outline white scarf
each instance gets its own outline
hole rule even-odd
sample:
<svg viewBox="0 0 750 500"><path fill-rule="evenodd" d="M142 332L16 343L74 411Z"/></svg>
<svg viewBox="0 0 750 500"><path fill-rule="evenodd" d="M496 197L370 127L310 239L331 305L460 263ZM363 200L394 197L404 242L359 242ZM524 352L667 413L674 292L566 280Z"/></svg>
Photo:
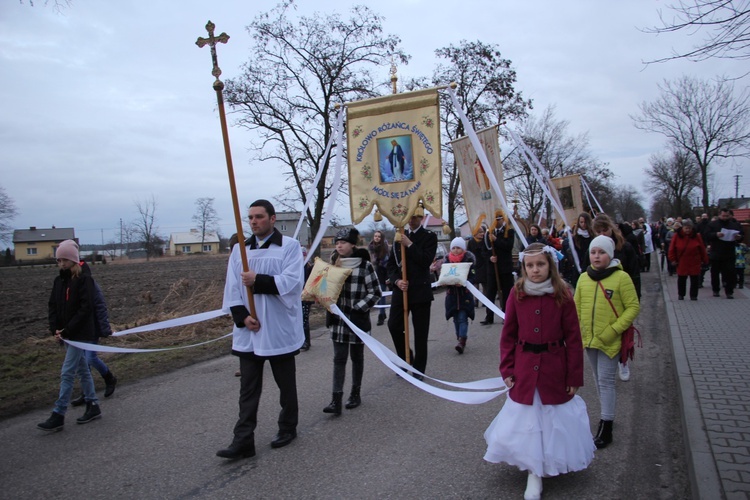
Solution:
<svg viewBox="0 0 750 500"><path fill-rule="evenodd" d="M534 296L540 296L554 293L554 289L551 282L551 277L540 283L535 283L530 280L527 277L524 281L524 291L527 295Z"/></svg>
<svg viewBox="0 0 750 500"><path fill-rule="evenodd" d="M362 261L362 257L340 257L337 262L337 266L348 269L354 269L360 266Z"/></svg>
<svg viewBox="0 0 750 500"><path fill-rule="evenodd" d="M589 237L589 233L587 230L578 228L577 234L585 238L587 238Z"/></svg>

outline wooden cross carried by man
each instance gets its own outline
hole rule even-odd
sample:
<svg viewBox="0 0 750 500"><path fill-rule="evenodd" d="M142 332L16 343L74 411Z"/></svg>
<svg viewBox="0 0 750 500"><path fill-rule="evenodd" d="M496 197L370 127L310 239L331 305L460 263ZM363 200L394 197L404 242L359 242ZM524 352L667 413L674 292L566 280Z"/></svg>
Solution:
<svg viewBox="0 0 750 500"><path fill-rule="evenodd" d="M226 161L236 225L236 234L240 243L239 247L244 273L249 270L245 245L243 229L233 168L223 98L223 91L224 85L219 78L221 71L218 65L216 43L227 43L230 37L223 31L217 38L214 34L215 25L209 20L205 27L208 33L208 38L199 37L195 44L200 48L209 45L213 62L212 74L215 78L213 86L216 93L221 125ZM247 287L250 315L257 320L255 305L251 288Z"/></svg>

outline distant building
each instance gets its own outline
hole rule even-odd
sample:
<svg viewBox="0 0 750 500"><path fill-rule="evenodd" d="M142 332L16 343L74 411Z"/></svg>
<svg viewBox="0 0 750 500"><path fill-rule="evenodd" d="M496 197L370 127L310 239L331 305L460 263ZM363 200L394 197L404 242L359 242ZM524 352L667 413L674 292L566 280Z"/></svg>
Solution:
<svg viewBox="0 0 750 500"><path fill-rule="evenodd" d="M422 222L422 226L431 231L435 233L439 242L450 242L451 240L450 234L445 234L443 231L443 226L447 224L447 222L440 218L429 215L431 214L426 214Z"/></svg>
<svg viewBox="0 0 750 500"><path fill-rule="evenodd" d="M22 229L14 230L13 237L14 253L16 262L36 261L51 260L55 259L56 249L62 241L70 239L76 241L74 228L38 228L33 226L28 229Z"/></svg>
<svg viewBox="0 0 750 500"><path fill-rule="evenodd" d="M293 237L295 231L299 221L302 216L302 212L277 212L276 217L275 228L279 230L284 236ZM310 246L310 228L305 219L302 224L297 239L302 246Z"/></svg>
<svg viewBox="0 0 750 500"><path fill-rule="evenodd" d="M750 198L746 198L743 194L740 198L722 198L718 200L718 204L719 208L727 207L734 210L737 209L746 209L750 208Z"/></svg>
<svg viewBox="0 0 750 500"><path fill-rule="evenodd" d="M214 232L206 232L202 239L200 230L192 229L188 232L171 233L168 248L169 254L174 256L186 254L199 253L218 254L220 249L220 240L218 234Z"/></svg>

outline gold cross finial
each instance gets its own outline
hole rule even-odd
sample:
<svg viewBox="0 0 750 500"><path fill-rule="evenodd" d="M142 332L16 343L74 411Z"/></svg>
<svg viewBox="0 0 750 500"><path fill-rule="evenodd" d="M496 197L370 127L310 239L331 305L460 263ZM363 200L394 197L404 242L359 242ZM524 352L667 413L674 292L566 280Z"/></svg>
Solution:
<svg viewBox="0 0 750 500"><path fill-rule="evenodd" d="M216 44L219 42L226 44L230 38L226 33L222 32L218 37L214 36L215 25L209 20L205 27L208 33L208 38L199 37L196 42L196 44L200 49L206 45L210 46L213 65L212 74L216 79L213 86L222 85L219 79L219 77L222 73L218 65L216 50Z"/></svg>

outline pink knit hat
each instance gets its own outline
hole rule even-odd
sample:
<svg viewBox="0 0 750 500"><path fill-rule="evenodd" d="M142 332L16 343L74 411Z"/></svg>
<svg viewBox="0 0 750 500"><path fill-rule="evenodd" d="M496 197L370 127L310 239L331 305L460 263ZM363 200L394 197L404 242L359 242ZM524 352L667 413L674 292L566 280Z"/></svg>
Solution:
<svg viewBox="0 0 750 500"><path fill-rule="evenodd" d="M75 241L71 240L65 240L59 244L55 255L57 259L66 259L78 263L79 261L79 249L78 245Z"/></svg>

